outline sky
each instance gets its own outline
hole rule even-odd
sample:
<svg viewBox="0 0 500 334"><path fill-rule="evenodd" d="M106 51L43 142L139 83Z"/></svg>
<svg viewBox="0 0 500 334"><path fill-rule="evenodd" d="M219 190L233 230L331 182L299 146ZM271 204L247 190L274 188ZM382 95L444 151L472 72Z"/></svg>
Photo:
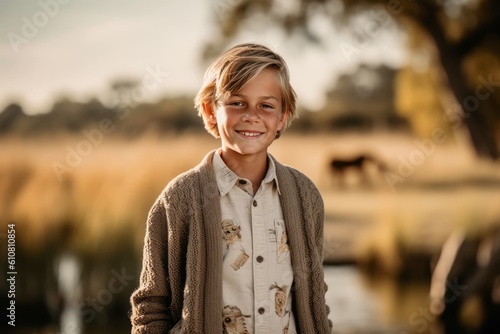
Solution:
<svg viewBox="0 0 500 334"><path fill-rule="evenodd" d="M233 0L147 0L143 1L93 0L44 0L34 1L2 0L0 16L0 111L13 102L20 103L26 112L30 114L49 111L54 101L63 97L83 102L95 96L104 102L109 96L111 81L123 78L134 78L140 80L153 76L156 80L139 99L150 102L165 96L183 95L194 96L201 83L206 64L202 63L200 53L206 43L216 36L216 22L222 8L227 8ZM346 47L355 45L349 34L332 28L325 19L319 18L313 22L313 28L329 42L322 46L306 46L293 42L279 29L269 27L265 24L258 28L244 30L234 39L234 43L251 41L267 45L282 55L289 65L292 83L298 94L300 104L314 110L320 109L325 100L325 92L340 74L354 70L359 63L386 64L397 66L405 61L404 41L395 28L391 31L381 30L373 34L365 44L346 53ZM357 26L362 29L369 27L369 23L361 21Z"/></svg>

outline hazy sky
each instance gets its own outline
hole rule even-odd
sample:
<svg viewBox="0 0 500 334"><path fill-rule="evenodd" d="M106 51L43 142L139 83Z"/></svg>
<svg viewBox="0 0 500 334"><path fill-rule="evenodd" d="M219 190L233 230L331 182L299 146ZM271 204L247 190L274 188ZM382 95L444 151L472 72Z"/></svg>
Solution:
<svg viewBox="0 0 500 334"><path fill-rule="evenodd" d="M200 51L206 41L213 37L216 31L214 24L218 11L234 0L149 0L145 1L91 0L48 0L32 1L2 0L0 15L0 111L11 101L19 101L28 113L44 112L49 110L54 100L63 96L83 101L93 96L104 98L113 79L130 77L141 79L148 75L148 68L169 74L162 77L160 84L147 94L145 100L153 100L168 94L183 94L194 95L201 83L204 68L200 61ZM398 64L404 59L403 39L385 31L379 32L347 60L340 45L352 44L352 39L345 34L335 32L318 19L314 24L319 33L328 36L328 44L325 48L313 47L305 48L296 43L291 43L282 32L261 27L260 30L244 31L234 42L250 41L263 43L275 49L287 60L291 72L292 82L298 93L300 102L312 108L319 108L324 100L324 91L341 72L352 69L359 62Z"/></svg>

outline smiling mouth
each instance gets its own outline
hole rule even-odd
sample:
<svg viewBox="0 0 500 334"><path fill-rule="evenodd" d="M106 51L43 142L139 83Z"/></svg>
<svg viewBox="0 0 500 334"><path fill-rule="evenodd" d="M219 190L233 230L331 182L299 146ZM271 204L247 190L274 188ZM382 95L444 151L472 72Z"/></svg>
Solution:
<svg viewBox="0 0 500 334"><path fill-rule="evenodd" d="M235 131L238 133L244 136L249 137L257 137L263 134L264 133L259 132L255 132L241 131Z"/></svg>

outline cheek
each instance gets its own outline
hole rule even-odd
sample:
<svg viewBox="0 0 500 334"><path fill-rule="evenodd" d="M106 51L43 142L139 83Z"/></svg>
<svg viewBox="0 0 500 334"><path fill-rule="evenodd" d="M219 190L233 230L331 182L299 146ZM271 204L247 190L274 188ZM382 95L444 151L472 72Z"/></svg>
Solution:
<svg viewBox="0 0 500 334"><path fill-rule="evenodd" d="M215 114L216 121L219 125L228 123L229 118L228 117L227 113L220 109L218 109Z"/></svg>

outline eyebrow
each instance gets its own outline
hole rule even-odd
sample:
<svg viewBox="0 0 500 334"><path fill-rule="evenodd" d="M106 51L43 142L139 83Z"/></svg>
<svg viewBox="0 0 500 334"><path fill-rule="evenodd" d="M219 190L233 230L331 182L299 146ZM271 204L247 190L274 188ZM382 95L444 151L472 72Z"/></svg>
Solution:
<svg viewBox="0 0 500 334"><path fill-rule="evenodd" d="M260 96L259 99L263 99L267 100L271 99L275 100L279 102L279 99L274 96ZM231 96L242 97L240 98L244 98L247 97L243 94L235 93L237 94L231 94Z"/></svg>

